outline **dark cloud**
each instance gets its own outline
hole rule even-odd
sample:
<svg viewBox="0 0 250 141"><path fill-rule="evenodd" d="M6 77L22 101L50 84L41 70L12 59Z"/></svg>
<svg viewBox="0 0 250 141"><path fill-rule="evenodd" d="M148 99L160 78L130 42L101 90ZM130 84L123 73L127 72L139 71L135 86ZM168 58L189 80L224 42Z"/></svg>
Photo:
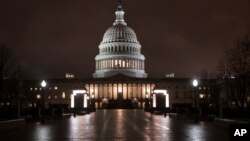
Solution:
<svg viewBox="0 0 250 141"><path fill-rule="evenodd" d="M234 39L238 36L243 36L250 32L250 20L249 16L250 10L250 4L249 0L211 0L207 1L201 0L155 0L151 1L139 0L126 0L124 4L124 9L126 13L125 18L126 22L134 29L142 46L142 51L146 58L146 72L152 77L162 77L167 73L175 72L178 77L189 77L199 75L200 70L206 69L210 72L215 72L216 70L218 59L222 56L225 49L232 47ZM0 42L4 43L11 49L27 71L35 78L47 77L48 78L58 78L63 77L66 72L72 72L79 77L91 77L95 65L94 58L98 51L98 46L106 29L111 26L114 20L114 12L116 8L115 0L9 0L0 0Z"/></svg>

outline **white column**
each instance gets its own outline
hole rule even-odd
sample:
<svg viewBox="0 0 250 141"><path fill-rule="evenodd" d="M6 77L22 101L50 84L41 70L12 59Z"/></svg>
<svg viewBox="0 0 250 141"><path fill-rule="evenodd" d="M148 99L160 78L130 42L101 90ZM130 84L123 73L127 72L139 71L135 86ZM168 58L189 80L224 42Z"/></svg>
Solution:
<svg viewBox="0 0 250 141"><path fill-rule="evenodd" d="M112 62L111 65L112 70L114 67L114 59L111 59Z"/></svg>
<svg viewBox="0 0 250 141"><path fill-rule="evenodd" d="M105 58L104 61L104 69L106 69L107 63L105 62L107 62Z"/></svg>
<svg viewBox="0 0 250 141"><path fill-rule="evenodd" d="M135 69L135 59L133 59L133 69Z"/></svg>
<svg viewBox="0 0 250 141"><path fill-rule="evenodd" d="M131 69L131 59L128 59L128 68Z"/></svg>
<svg viewBox="0 0 250 141"><path fill-rule="evenodd" d="M97 70L99 70L99 60L95 61L97 62Z"/></svg>
<svg viewBox="0 0 250 141"><path fill-rule="evenodd" d="M123 57L122 62L122 68L125 68L125 59Z"/></svg>
<svg viewBox="0 0 250 141"><path fill-rule="evenodd" d="M140 68L142 71L142 59L141 62L141 68Z"/></svg>
<svg viewBox="0 0 250 141"><path fill-rule="evenodd" d="M139 59L137 59L137 69L139 69Z"/></svg>
<svg viewBox="0 0 250 141"><path fill-rule="evenodd" d="M100 60L100 69L103 69L103 62L104 61Z"/></svg>
<svg viewBox="0 0 250 141"><path fill-rule="evenodd" d="M112 59L110 59L110 67L108 68L112 69Z"/></svg>
<svg viewBox="0 0 250 141"><path fill-rule="evenodd" d="M104 60L102 58L102 69L104 69Z"/></svg>
<svg viewBox="0 0 250 141"><path fill-rule="evenodd" d="M96 70L98 70L98 60L96 60Z"/></svg>
<svg viewBox="0 0 250 141"><path fill-rule="evenodd" d="M105 59L105 69L107 69L107 59Z"/></svg>
<svg viewBox="0 0 250 141"><path fill-rule="evenodd" d="M105 66L104 62L104 59L102 59L102 68L103 70Z"/></svg>
<svg viewBox="0 0 250 141"><path fill-rule="evenodd" d="M108 67L108 59L106 59L105 63L106 61L106 70Z"/></svg>
<svg viewBox="0 0 250 141"><path fill-rule="evenodd" d="M103 68L104 70L106 66L105 63L105 59L103 59Z"/></svg>
<svg viewBox="0 0 250 141"><path fill-rule="evenodd" d="M143 60L141 60L141 69L143 69Z"/></svg>
<svg viewBox="0 0 250 141"><path fill-rule="evenodd" d="M139 71L141 67L141 61L142 60L138 59L139 65L139 69L138 67Z"/></svg>
<svg viewBox="0 0 250 141"><path fill-rule="evenodd" d="M98 59L98 71L100 68L100 61Z"/></svg>
<svg viewBox="0 0 250 141"><path fill-rule="evenodd" d="M100 70L102 69L102 62L103 61L99 60Z"/></svg>
<svg viewBox="0 0 250 141"><path fill-rule="evenodd" d="M144 71L144 60L142 60L142 68Z"/></svg>
<svg viewBox="0 0 250 141"><path fill-rule="evenodd" d="M108 59L108 69L110 69L110 68L111 64L110 66L111 59Z"/></svg>
<svg viewBox="0 0 250 141"><path fill-rule="evenodd" d="M133 69L134 60L132 58L131 61L131 69Z"/></svg>

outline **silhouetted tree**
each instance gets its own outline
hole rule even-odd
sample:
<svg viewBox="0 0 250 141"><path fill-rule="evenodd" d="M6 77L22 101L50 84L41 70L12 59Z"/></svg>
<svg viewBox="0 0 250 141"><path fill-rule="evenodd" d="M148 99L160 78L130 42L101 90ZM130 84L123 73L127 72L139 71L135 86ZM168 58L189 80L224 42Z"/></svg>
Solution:
<svg viewBox="0 0 250 141"><path fill-rule="evenodd" d="M10 52L6 47L5 45L1 45L0 48L0 103L6 105L8 104L11 107L16 107L17 111L17 115L15 116L19 117L20 115L20 109L21 101L25 101L26 100L30 98L26 96L24 92L23 86L24 80L24 74L21 68L20 64L18 64Z"/></svg>
<svg viewBox="0 0 250 141"><path fill-rule="evenodd" d="M237 39L234 47L226 51L224 58L219 62L219 78L223 78L224 84L224 88L227 89L227 98L228 98L234 102L236 107L241 108L243 108L245 103L247 103L247 96L249 96L249 86L250 66L250 41L248 37L243 38L245 39Z"/></svg>
<svg viewBox="0 0 250 141"><path fill-rule="evenodd" d="M11 57L10 53L6 47L4 46L6 45L1 45L0 50L0 102L4 102L7 101L8 98L7 93L10 93L7 91L9 91L8 87L9 87L6 82L7 82L7 81L13 73L13 67L12 69L13 65L12 67L13 62L13 58Z"/></svg>

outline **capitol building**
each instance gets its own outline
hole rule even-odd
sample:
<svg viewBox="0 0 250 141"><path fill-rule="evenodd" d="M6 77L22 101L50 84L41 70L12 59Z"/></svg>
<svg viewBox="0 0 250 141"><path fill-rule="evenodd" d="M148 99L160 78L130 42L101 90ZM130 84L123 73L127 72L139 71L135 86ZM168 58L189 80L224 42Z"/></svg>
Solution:
<svg viewBox="0 0 250 141"><path fill-rule="evenodd" d="M126 22L124 16L125 13L122 6L121 2L118 2L118 6L115 12L115 20L110 28L107 29L99 46L99 52L95 58L95 71L92 78L86 79L78 79L74 78L74 75L67 74L66 79L55 79L47 80L48 84L45 98L47 107L58 104L65 105L68 107L74 108L79 101L76 97L82 97L82 106L85 108L91 105L97 109L110 108L145 108L146 102L150 102L154 95L154 90L158 88L166 90L166 92L169 97L168 108L185 107L194 107L194 89L192 85L192 79L186 78L148 78L145 69L145 56L140 52L143 48L137 39L136 33ZM40 80L38 81L31 81L27 83L27 88L30 93L37 96L41 95L41 91ZM206 83L202 83L199 87L199 93L204 99L210 95L209 87Z"/></svg>

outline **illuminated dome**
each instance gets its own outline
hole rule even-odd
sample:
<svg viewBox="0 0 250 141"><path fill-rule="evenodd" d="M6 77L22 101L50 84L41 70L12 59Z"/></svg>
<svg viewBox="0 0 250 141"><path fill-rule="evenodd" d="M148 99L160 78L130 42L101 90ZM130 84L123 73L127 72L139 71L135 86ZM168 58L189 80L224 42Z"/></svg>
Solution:
<svg viewBox="0 0 250 141"><path fill-rule="evenodd" d="M123 42L138 43L136 35L132 28L129 27L129 26L122 24L118 24L114 25L107 30L104 35L103 40L101 43L101 44L105 43L116 42Z"/></svg>
<svg viewBox="0 0 250 141"><path fill-rule="evenodd" d="M118 9L115 13L116 15L116 19L112 26L106 30L105 35L104 33L103 39L99 46L99 54L95 57L96 65L96 70L92 77L97 78L104 78L113 76L118 74L122 74L130 77L141 78L146 78L147 76L144 70L144 63L145 57L141 53L141 46L137 39L136 35L132 28L129 27L124 20L124 12L122 9L121 3L118 4Z"/></svg>

